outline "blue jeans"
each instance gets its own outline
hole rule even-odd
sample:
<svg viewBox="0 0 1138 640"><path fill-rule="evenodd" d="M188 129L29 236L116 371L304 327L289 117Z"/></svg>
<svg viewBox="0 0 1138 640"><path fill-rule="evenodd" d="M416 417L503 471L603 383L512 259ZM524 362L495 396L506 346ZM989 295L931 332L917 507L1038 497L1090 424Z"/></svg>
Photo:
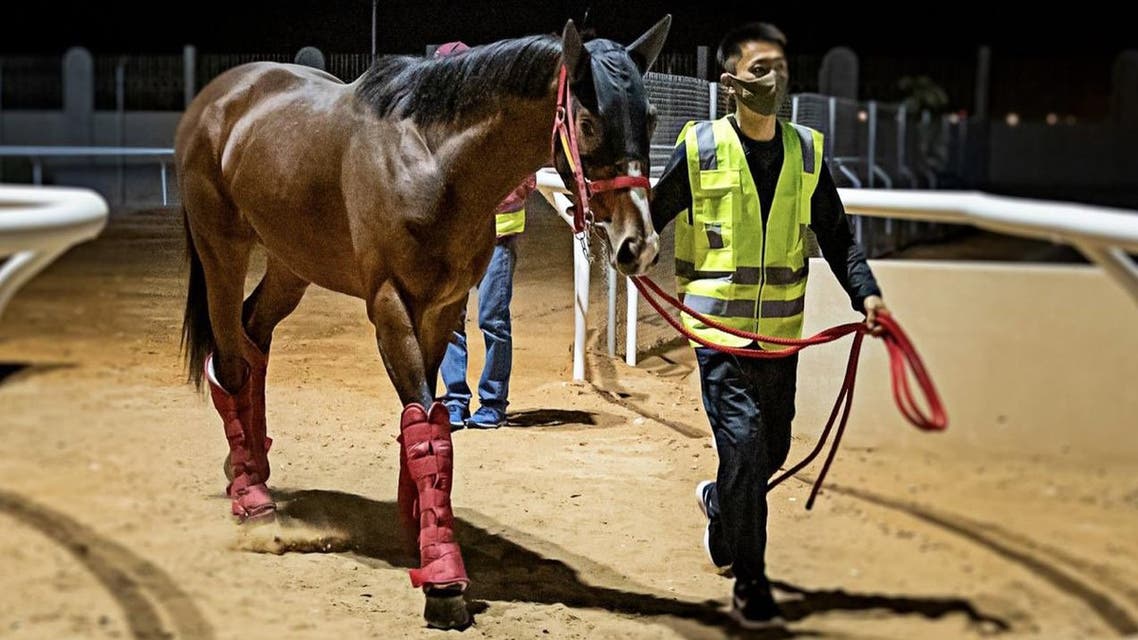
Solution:
<svg viewBox="0 0 1138 640"><path fill-rule="evenodd" d="M787 458L791 442L791 425L795 412L797 355L770 360L740 358L699 346L695 350L700 370L703 401L714 435L719 458L717 478L710 500L709 516L719 518L721 532L733 559L732 569L737 581L736 588L745 591L751 587L766 584L765 563L767 508L767 483Z"/></svg>
<svg viewBox="0 0 1138 640"><path fill-rule="evenodd" d="M514 272L517 259L516 236L508 236L499 240L495 246L487 270L478 286L478 324L483 334L486 347L486 359L478 387L479 398L482 406L504 412L508 403L509 380L512 366L512 343L510 309ZM468 358L465 326L466 313L464 308L459 325L448 345L440 370L447 391L442 400L448 407L457 406L468 409L472 395L466 379Z"/></svg>

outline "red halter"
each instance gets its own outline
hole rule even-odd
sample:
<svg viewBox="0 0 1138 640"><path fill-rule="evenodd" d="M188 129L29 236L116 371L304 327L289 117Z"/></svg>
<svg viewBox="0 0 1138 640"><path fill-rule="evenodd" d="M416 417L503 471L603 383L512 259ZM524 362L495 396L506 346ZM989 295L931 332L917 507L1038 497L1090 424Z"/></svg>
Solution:
<svg viewBox="0 0 1138 640"><path fill-rule="evenodd" d="M651 185L647 176L634 176L622 175L611 179L592 181L585 177L580 159L572 107L572 98L567 77L567 68L562 64L559 75L557 107L551 142L554 153L559 139L574 175L574 184L569 188L576 193L578 206L574 208L574 233L581 233L592 223L593 217L588 201L593 194L620 189L640 187L649 190Z"/></svg>

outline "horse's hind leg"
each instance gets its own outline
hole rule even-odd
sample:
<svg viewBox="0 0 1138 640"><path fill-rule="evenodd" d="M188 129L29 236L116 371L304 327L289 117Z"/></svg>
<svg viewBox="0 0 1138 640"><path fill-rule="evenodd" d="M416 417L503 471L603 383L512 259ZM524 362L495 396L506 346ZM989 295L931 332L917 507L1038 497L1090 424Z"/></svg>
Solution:
<svg viewBox="0 0 1138 640"><path fill-rule="evenodd" d="M229 445L233 479L226 488L233 514L244 520L251 518L267 521L275 514L275 507L266 485L270 472L267 453L271 442L267 437L264 416L264 392L267 358L246 335L242 325L244 285L255 234L229 201L206 179L197 179L191 175L184 180L183 188L189 231L193 249L191 259L197 261L204 280L204 298L208 311L212 348L205 365L212 400L221 417ZM203 301L190 300L190 305L201 305Z"/></svg>
<svg viewBox="0 0 1138 640"><path fill-rule="evenodd" d="M296 275L281 262L270 255L267 260L266 271L260 283L245 302L243 310L243 324L245 333L259 350L267 355L270 349L273 331L277 325L295 310L307 289L309 282Z"/></svg>
<svg viewBox="0 0 1138 640"><path fill-rule="evenodd" d="M269 352L274 328L296 308L310 283L297 276L282 263L270 256L267 261L266 271L260 283L244 303L242 314L244 331L250 342L263 356L263 367L250 366L250 375L260 379L251 387L256 395L252 398L254 410L253 439L263 441L266 454L272 441L267 435L265 400L264 392ZM232 451L225 459L224 468L227 477L231 482L238 475L233 463L236 452ZM266 465L266 479L269 470Z"/></svg>

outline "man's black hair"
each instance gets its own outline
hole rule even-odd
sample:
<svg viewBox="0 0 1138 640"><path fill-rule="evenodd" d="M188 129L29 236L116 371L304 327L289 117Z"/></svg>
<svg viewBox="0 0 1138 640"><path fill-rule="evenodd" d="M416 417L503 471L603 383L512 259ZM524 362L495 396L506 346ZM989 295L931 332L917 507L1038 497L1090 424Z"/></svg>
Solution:
<svg viewBox="0 0 1138 640"><path fill-rule="evenodd" d="M772 24L763 22L751 22L743 25L729 31L720 42L717 52L717 60L722 71L732 73L737 59L741 55L743 43L751 41L764 41L776 44L785 50L787 42L786 37L781 30Z"/></svg>

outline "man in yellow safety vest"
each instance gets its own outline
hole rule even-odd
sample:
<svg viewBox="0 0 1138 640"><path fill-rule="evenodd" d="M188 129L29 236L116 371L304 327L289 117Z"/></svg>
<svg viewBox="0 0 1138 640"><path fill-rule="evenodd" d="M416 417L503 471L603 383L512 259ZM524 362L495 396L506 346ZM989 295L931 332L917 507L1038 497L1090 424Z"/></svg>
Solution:
<svg viewBox="0 0 1138 640"><path fill-rule="evenodd" d="M729 32L718 47L721 80L735 100L735 112L719 120L688 123L653 194L652 213L657 232L675 219L676 274L680 296L688 307L727 326L762 335L786 338L801 338L808 268L805 229L812 228L830 268L847 292L856 311L864 312L871 327L886 308L863 252L855 242L835 185L823 158L824 137L817 131L779 120L776 115L786 95L789 75L784 50L787 41L781 31L768 23L750 23ZM714 435L719 461L717 480L699 483L696 494L707 523L703 544L714 565L731 569L735 579L732 615L744 628L762 628L782 615L770 589L765 564L767 506L765 485L789 454L796 382L797 356L766 360L739 358L700 346L696 350L705 407ZM716 330L685 314L682 319L689 330L717 345L758 349L778 349Z"/></svg>

